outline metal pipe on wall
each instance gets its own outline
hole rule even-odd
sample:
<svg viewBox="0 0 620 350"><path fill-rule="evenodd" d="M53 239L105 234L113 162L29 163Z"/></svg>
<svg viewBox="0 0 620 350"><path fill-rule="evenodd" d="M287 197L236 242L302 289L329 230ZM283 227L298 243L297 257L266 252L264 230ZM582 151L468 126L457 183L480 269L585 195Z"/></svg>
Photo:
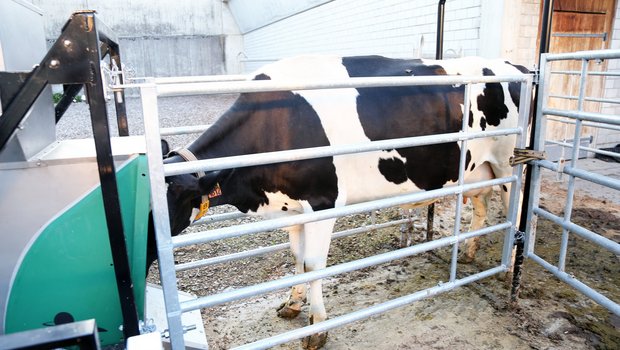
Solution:
<svg viewBox="0 0 620 350"><path fill-rule="evenodd" d="M435 59L443 59L443 42L445 11L445 4L446 0L439 0L438 4L437 21L437 33L436 48L436 52Z"/></svg>

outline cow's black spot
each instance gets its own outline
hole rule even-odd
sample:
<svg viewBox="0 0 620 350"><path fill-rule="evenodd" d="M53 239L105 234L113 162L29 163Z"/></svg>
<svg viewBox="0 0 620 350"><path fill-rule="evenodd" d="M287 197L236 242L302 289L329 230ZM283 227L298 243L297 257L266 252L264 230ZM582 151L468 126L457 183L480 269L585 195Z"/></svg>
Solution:
<svg viewBox="0 0 620 350"><path fill-rule="evenodd" d="M379 170L387 180L396 184L404 183L408 179L406 170L405 165L400 159L394 157L390 159L380 159L378 166Z"/></svg>
<svg viewBox="0 0 620 350"><path fill-rule="evenodd" d="M471 153L471 151L469 150L467 150L466 155L466 160L464 169L467 169L472 158Z"/></svg>
<svg viewBox="0 0 620 350"><path fill-rule="evenodd" d="M459 86L420 86L396 87L358 88L357 111L365 134L371 141L457 132L461 129L463 114L461 107L463 101L464 85ZM397 149L400 156L405 159L402 169L394 164L383 163L383 169L390 169L390 181L402 181L406 177L419 188L427 190L439 188L449 181L457 181L460 150L457 142ZM446 75L445 69L438 65L424 65L421 60L411 60L393 59L377 56L343 58L342 62L350 77L385 76L402 76L408 68L416 76L425 76Z"/></svg>
<svg viewBox="0 0 620 350"><path fill-rule="evenodd" d="M470 169L470 172L474 170L476 166L475 163L476 162L472 163L472 165Z"/></svg>
<svg viewBox="0 0 620 350"><path fill-rule="evenodd" d="M487 125L497 126L500 124L501 120L507 118L508 110L505 105L503 88L500 83L486 83L482 94L477 97L478 109L484 113ZM483 70L483 75L488 76L495 75L492 70L485 68Z"/></svg>
<svg viewBox="0 0 620 350"><path fill-rule="evenodd" d="M502 188L504 192L508 192L508 190L507 186L503 185L502 184Z"/></svg>
<svg viewBox="0 0 620 350"><path fill-rule="evenodd" d="M284 211L288 211L288 208L286 206L282 206L281 210Z"/></svg>
<svg viewBox="0 0 620 350"><path fill-rule="evenodd" d="M470 128L473 127L474 119L473 113L470 109L469 113L469 117L468 124Z"/></svg>
<svg viewBox="0 0 620 350"><path fill-rule="evenodd" d="M482 131L485 131L486 127L486 119L485 117L481 117L480 122L480 126Z"/></svg>
<svg viewBox="0 0 620 350"><path fill-rule="evenodd" d="M271 80L271 78L267 75L263 73L256 75L253 80Z"/></svg>
<svg viewBox="0 0 620 350"><path fill-rule="evenodd" d="M512 83L509 83L509 91L511 98L513 102L517 107L517 111L519 110L520 94L521 83L514 82L510 82ZM511 65L516 68L521 72L525 74L529 74L531 73L528 69L523 66L519 65L514 65L507 61L504 63Z"/></svg>

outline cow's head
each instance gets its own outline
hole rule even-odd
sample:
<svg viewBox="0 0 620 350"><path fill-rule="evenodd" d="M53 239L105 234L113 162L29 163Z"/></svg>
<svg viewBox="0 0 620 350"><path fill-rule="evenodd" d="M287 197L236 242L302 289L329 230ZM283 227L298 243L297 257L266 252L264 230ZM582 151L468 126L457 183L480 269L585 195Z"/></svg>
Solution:
<svg viewBox="0 0 620 350"><path fill-rule="evenodd" d="M212 171L199 178L196 174L185 174L169 176L165 178L167 189L167 199L171 233L172 236L176 236L191 224L196 217L197 210L200 206L206 196L211 193L218 183L218 179L222 176L223 172L219 171ZM155 234L152 216L151 216L149 227L149 233L147 248L147 269L157 257L155 241ZM167 142L162 140L162 153L166 164L186 161L183 158L170 152Z"/></svg>

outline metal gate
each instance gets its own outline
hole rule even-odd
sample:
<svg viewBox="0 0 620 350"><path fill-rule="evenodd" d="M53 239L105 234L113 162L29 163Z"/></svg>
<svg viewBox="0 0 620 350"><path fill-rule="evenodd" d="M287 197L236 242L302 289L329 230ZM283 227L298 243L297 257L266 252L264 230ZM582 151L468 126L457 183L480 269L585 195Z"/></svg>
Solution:
<svg viewBox="0 0 620 350"><path fill-rule="evenodd" d="M426 289L341 316L242 346L243 349L262 349L354 322L458 287L508 270L511 263L510 255L513 245L518 200L513 200L505 222L470 232L462 232L460 222L463 193L472 189L512 183L512 198L516 198L521 182L522 165L516 166L512 176L464 185L461 175L457 184L441 189L415 193L304 214L171 237L166 196L165 176L180 174L248 166L355 153L458 141L461 147L460 174L464 172L467 140L506 135L517 135L517 147L524 147L533 77L525 75L514 76L448 76L357 78L342 80L284 84L276 81L239 81L239 76L228 77L217 83L211 81L213 77L172 79L154 79L140 85L144 115L152 197L152 206L156 232L161 280L163 288L171 342L174 349L184 348L183 331L181 313L213 306L289 287L298 284L379 264L446 246L453 247L449 281ZM159 126L157 102L158 96L244 92L422 85L464 85L464 116L469 114L471 85L491 82L515 82L521 84L520 123L516 128L470 132L464 117L461 132L354 144L303 149L163 165L160 138L162 133ZM266 231L283 227L400 205L448 196L457 196L454 235L413 246L333 266L320 270L283 278L214 295L202 296L194 300L179 302L176 272L223 261L260 254L278 249L286 248L286 244L231 256L218 257L175 266L173 252L175 248ZM458 245L466 239L489 234L498 231L505 231L501 263L493 268L457 279L457 259ZM165 129L163 133L170 134L194 131L201 128L183 127L175 130Z"/></svg>
<svg viewBox="0 0 620 350"><path fill-rule="evenodd" d="M620 100L586 96L588 78L604 76L611 80L620 79L620 71L604 72L589 71L588 66L591 62L601 62L605 60L620 59L620 50L602 50L560 54L545 54L541 56L539 92L540 96L537 107L535 138L533 149L539 151L545 151L546 145L558 145L566 149L557 163L546 160L538 160L531 162L532 169L531 196L527 211L528 226L526 230L525 255L565 282L617 315L620 315L620 305L582 282L566 271L566 264L569 235L577 235L615 254L620 256L620 244L571 221L576 181L587 181L616 191L620 190L620 180L592 172L579 167L579 157L584 152L619 158L617 153L581 146L580 133L584 127L588 127L620 131L620 108L614 113L587 112L585 102L596 102L611 106L620 104ZM558 176L568 175L567 195L562 218L539 206L541 187L541 169L547 169L557 172ZM536 253L536 224L538 219L548 220L562 227L561 242L558 260L554 263L547 261ZM578 83L578 96L557 96L549 93L552 76L575 76L574 81ZM545 140L545 127L548 120L565 123L575 129L573 135L562 142ZM576 110L549 108L551 99L566 99L576 101ZM572 61L581 62L581 70L552 70L552 63L558 61Z"/></svg>

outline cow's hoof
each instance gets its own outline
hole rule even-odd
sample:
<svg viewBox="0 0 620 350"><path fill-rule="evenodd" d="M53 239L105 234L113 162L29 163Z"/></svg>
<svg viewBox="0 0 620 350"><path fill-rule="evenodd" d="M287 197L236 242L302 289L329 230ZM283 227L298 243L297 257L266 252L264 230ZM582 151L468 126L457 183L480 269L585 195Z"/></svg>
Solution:
<svg viewBox="0 0 620 350"><path fill-rule="evenodd" d="M328 335L328 332L323 332L315 334L309 336L302 339L302 347L307 350L313 350L322 348L326 343Z"/></svg>
<svg viewBox="0 0 620 350"><path fill-rule="evenodd" d="M280 305L276 311L278 316L279 317L287 319L292 319L296 317L300 314L302 306L303 306L303 302L299 301L292 300L288 300Z"/></svg>

